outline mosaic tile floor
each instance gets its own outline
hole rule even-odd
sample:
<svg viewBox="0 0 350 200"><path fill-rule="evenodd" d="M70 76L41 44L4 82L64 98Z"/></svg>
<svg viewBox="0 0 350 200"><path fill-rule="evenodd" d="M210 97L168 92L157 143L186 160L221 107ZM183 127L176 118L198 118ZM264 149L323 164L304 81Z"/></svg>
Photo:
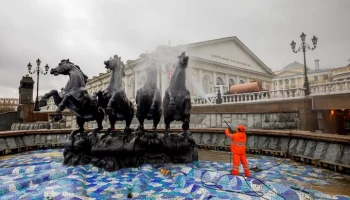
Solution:
<svg viewBox="0 0 350 200"><path fill-rule="evenodd" d="M75 167L62 166L62 150L41 150L0 157L0 199L103 199L126 199L130 192L134 199L297 199L350 199L348 196L334 195L328 195L312 189L306 189L307 193L292 189L290 186L297 185L305 186L312 185L332 185L337 178L344 178L345 175L339 174L326 170L314 168L310 166L297 165L288 160L282 164L269 170L251 174L253 178L236 177L229 175L230 164L226 163L203 161L194 164L178 165L144 165L139 168L124 169L110 173L94 167L90 165ZM263 166L273 166L279 163L281 159L263 156L249 159L251 165L256 164L263 168ZM168 174L162 174L161 169L169 170Z"/></svg>

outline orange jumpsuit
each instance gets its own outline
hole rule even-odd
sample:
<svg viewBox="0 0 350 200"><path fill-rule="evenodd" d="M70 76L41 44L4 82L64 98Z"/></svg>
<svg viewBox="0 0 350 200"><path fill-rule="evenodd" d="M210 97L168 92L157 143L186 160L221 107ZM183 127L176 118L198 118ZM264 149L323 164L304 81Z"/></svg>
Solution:
<svg viewBox="0 0 350 200"><path fill-rule="evenodd" d="M233 153L232 166L232 174L237 175L239 174L239 166L240 162L242 163L245 174L246 177L250 177L250 173L248 163L246 156L246 140L245 127L241 125L240 124L237 128L237 133L233 134L231 134L229 129L225 129L225 133L226 137L230 137L232 139L231 148L231 152Z"/></svg>

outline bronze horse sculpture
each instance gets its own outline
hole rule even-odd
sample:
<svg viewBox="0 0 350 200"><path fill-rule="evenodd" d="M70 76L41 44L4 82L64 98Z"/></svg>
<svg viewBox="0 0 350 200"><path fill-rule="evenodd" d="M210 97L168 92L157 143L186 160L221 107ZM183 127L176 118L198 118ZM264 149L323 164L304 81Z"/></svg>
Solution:
<svg viewBox="0 0 350 200"><path fill-rule="evenodd" d="M93 99L97 98L98 104L101 108L105 109L105 111L109 118L110 125L111 127L107 129L107 135L115 129L115 125L116 121L121 121L126 120L126 126L123 133L131 133L130 125L134 116L134 107L131 101L129 101L126 95L125 91L122 87L122 77L125 76L124 68L124 64L121 60L121 58L116 55L114 57L109 59L109 60L104 62L106 68L111 70L110 80L107 88L102 91L99 91L93 95Z"/></svg>
<svg viewBox="0 0 350 200"><path fill-rule="evenodd" d="M166 126L164 137L168 137L170 127L170 123L175 120L183 122L182 128L184 137L188 138L188 133L190 118L191 104L191 100L190 93L186 86L186 70L188 63L189 57L185 55L184 51L180 56L178 56L179 60L175 66L175 70L172 76L169 88L165 92L163 101L164 117L165 126Z"/></svg>
<svg viewBox="0 0 350 200"><path fill-rule="evenodd" d="M161 96L159 88L157 88L157 69L155 65L154 67L154 62L151 62L151 66L145 69L147 74L147 79L143 87L138 90L136 96L137 112L136 116L140 124L138 129L142 135L144 132L144 121L145 119L149 120L153 119L153 132L152 136L156 136L157 132L156 133L157 126L161 118L162 113Z"/></svg>
<svg viewBox="0 0 350 200"><path fill-rule="evenodd" d="M71 139L77 133L84 134L84 126L85 122L90 121L96 120L98 127L92 131L95 134L102 129L102 122L104 118L104 114L102 110L98 106L91 103L91 99L86 90L85 91L85 86L88 78L81 70L79 66L75 65L68 60L62 60L56 68L51 69L50 74L57 76L61 74L69 76L69 80L60 95L57 90L53 90L43 96L40 101L40 106L47 106L47 99L52 96L57 107L56 112L54 119L56 121L62 119L62 111L67 108L76 115L76 119L79 129L75 130L71 133Z"/></svg>

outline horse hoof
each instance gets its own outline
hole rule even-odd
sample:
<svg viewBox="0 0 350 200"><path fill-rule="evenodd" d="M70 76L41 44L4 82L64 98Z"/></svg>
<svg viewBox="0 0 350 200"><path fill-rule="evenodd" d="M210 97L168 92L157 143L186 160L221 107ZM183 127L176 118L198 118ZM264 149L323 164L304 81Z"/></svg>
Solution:
<svg viewBox="0 0 350 200"><path fill-rule="evenodd" d="M39 107L47 106L47 101L45 100L40 100L39 103Z"/></svg>

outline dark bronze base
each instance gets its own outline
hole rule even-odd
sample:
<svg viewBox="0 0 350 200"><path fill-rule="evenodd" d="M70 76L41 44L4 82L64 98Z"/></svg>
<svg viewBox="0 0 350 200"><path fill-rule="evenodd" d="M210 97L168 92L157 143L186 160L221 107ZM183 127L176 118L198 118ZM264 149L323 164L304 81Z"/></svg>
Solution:
<svg viewBox="0 0 350 200"><path fill-rule="evenodd" d="M90 163L99 168L103 168L107 171L115 171L123 168L132 167L138 167L144 164L155 164L178 163L190 163L194 161L198 161L198 153L195 147L195 142L191 136L191 134L186 138L180 134L172 134L168 137L162 137L147 133L141 136L137 133L128 134L124 134L121 132L115 132L109 135L101 134L97 139L91 134L78 134L74 136L72 140L67 141L64 152L64 165L74 165L72 166L89 164Z"/></svg>

